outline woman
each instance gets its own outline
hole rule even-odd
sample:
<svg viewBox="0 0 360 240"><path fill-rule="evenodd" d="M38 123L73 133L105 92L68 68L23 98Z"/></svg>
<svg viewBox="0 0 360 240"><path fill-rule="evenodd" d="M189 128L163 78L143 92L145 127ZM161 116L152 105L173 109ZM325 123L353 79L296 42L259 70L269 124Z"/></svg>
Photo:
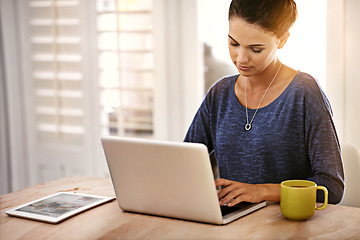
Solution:
<svg viewBox="0 0 360 240"><path fill-rule="evenodd" d="M329 192L329 203L337 203L341 201L344 189L344 176L339 143L332 117L331 107L316 79L309 75L286 66L277 58L276 51L284 46L289 36L289 30L297 18L296 3L292 0L232 0L229 11L229 26L228 45L231 58L240 75L222 78L209 90L188 131L185 141L204 143L210 152L214 151L218 164L221 179L216 180L216 186L222 186L222 190L218 193L220 205L232 206L242 201L257 202L265 200L280 202L280 182L290 179L307 179L326 187ZM318 194L317 201L323 201L323 195Z"/></svg>

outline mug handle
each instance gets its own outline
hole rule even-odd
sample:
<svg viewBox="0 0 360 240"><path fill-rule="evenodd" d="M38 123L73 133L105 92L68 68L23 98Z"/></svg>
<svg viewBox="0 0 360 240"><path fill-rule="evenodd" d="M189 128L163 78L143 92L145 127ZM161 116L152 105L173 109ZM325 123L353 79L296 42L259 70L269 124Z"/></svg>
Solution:
<svg viewBox="0 0 360 240"><path fill-rule="evenodd" d="M316 188L323 191L324 193L324 201L323 205L322 205L318 207L317 205L316 210L322 210L326 208L328 201L328 192L326 188L322 186L317 186Z"/></svg>

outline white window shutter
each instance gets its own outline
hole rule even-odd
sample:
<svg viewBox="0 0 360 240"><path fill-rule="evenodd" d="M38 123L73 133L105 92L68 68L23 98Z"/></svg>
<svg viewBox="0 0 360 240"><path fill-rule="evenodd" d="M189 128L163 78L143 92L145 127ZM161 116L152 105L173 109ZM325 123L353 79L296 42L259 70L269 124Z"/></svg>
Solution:
<svg viewBox="0 0 360 240"><path fill-rule="evenodd" d="M61 177L83 175L101 175L106 171L105 162L98 164L101 154L99 140L99 135L114 135L153 138L154 73L153 30L153 0L94 0L90 2L86 0L20 0L23 14L22 23L24 27L21 38L26 65L24 69L25 91L27 95L27 138L29 153L30 179L33 184ZM102 172L98 170L99 166L103 168ZM96 24L89 24L92 20Z"/></svg>
<svg viewBox="0 0 360 240"><path fill-rule="evenodd" d="M91 138L90 130L91 124L88 104L89 94L87 81L92 79L86 79L84 69L88 68L86 60L90 55L87 49L87 37L82 29L86 28L87 4L85 0L35 0L27 1L21 0L20 6L23 13L21 24L23 28L21 42L23 47L24 69L24 83L27 101L26 105L27 113L27 134L30 178L33 184L61 177L81 175L90 175L95 162L91 157L89 137Z"/></svg>
<svg viewBox="0 0 360 240"><path fill-rule="evenodd" d="M31 49L30 50L31 74L30 78L33 85L35 99L34 104L35 109L37 134L39 141L48 143L61 142L70 144L64 140L70 138L76 141L71 144L82 144L85 131L84 120L85 115L83 106L84 104L82 62L84 54L80 51L83 38L80 34L81 23L80 0L64 1L29 1L29 36Z"/></svg>

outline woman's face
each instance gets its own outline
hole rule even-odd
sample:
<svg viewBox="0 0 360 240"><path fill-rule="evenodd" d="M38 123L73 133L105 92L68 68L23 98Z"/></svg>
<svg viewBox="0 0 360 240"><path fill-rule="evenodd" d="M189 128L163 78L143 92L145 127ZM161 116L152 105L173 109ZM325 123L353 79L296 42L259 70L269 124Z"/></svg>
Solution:
<svg viewBox="0 0 360 240"><path fill-rule="evenodd" d="M276 50L280 48L285 44L287 37L284 39L279 39L271 33L266 32L256 25L250 24L241 18L239 17L231 17L229 21L229 26L228 45L231 58L238 70L240 74L246 77L254 76L263 72L276 58Z"/></svg>

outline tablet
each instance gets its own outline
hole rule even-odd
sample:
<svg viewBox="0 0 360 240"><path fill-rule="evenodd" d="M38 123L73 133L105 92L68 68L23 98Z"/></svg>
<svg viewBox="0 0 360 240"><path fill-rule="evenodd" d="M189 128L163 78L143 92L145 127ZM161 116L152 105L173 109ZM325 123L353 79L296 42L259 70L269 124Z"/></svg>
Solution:
<svg viewBox="0 0 360 240"><path fill-rule="evenodd" d="M61 192L21 205L16 207L8 210L5 212L10 216L20 217L51 223L58 223L74 215L101 204L115 199L115 197L107 197L91 195L75 193L65 192Z"/></svg>

